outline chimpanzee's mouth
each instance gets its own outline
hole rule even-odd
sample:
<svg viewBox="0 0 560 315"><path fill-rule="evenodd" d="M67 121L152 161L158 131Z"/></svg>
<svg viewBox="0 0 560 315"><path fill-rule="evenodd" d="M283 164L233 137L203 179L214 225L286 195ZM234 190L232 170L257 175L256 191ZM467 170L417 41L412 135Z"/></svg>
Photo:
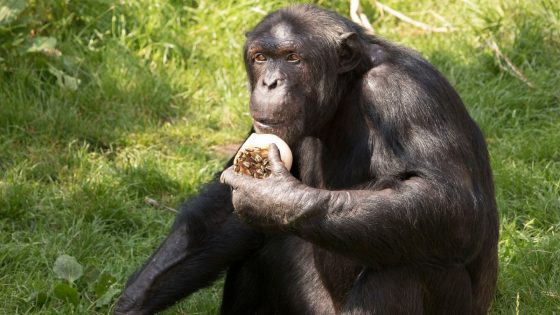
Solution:
<svg viewBox="0 0 560 315"><path fill-rule="evenodd" d="M265 119L254 119L254 124L257 129L276 129L281 127L286 124L285 123L284 121L269 119L263 118Z"/></svg>

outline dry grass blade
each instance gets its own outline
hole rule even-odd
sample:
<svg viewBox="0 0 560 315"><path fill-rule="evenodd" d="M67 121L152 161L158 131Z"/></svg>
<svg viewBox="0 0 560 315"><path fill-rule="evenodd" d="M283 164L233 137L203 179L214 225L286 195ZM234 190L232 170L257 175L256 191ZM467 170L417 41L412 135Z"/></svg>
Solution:
<svg viewBox="0 0 560 315"><path fill-rule="evenodd" d="M156 208L167 210L174 213L178 213L178 210L175 209L161 204L156 200L148 197L145 198L145 203Z"/></svg>

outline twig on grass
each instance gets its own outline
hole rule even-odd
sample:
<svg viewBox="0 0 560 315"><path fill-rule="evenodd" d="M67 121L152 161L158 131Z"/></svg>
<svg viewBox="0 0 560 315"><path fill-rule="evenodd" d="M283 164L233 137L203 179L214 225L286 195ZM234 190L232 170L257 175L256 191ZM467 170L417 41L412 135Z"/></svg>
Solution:
<svg viewBox="0 0 560 315"><path fill-rule="evenodd" d="M170 211L174 213L178 213L178 210L175 209L161 204L157 201L154 199L147 197L145 199L145 203L159 209L162 209Z"/></svg>
<svg viewBox="0 0 560 315"><path fill-rule="evenodd" d="M413 25L419 28L429 32L439 32L439 33L456 31L453 27L435 27L415 20L409 17L398 11L393 9L388 6L376 1L375 3L377 7L382 13L386 12L405 22Z"/></svg>
<svg viewBox="0 0 560 315"><path fill-rule="evenodd" d="M503 54L495 40L491 38L486 39L486 43L495 55L498 61L498 66L503 70L517 78L523 82L531 88L535 88L535 84L526 77L513 63L505 54ZM505 66L501 61L503 60L505 62Z"/></svg>
<svg viewBox="0 0 560 315"><path fill-rule="evenodd" d="M443 16L432 10L428 10L427 13L431 14L434 17L448 27L453 28L451 24L451 23L448 22Z"/></svg>
<svg viewBox="0 0 560 315"><path fill-rule="evenodd" d="M366 15L361 11L360 5L360 1L358 0L351 0L350 9L350 14L352 21L361 25L365 28L372 33L374 33L374 30Z"/></svg>

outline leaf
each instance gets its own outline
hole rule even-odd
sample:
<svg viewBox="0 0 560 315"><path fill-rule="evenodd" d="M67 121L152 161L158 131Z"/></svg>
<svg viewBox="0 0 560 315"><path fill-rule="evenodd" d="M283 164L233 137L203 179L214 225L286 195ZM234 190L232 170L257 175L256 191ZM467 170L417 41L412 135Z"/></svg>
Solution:
<svg viewBox="0 0 560 315"><path fill-rule="evenodd" d="M116 278L114 277L110 274L106 273L102 273L97 280L93 288L97 298L102 298L100 297L107 293L112 284L116 283Z"/></svg>
<svg viewBox="0 0 560 315"><path fill-rule="evenodd" d="M49 298L48 294L42 291L38 292L35 292L30 295L27 300L29 302L39 307L44 305L48 302Z"/></svg>
<svg viewBox="0 0 560 315"><path fill-rule="evenodd" d="M76 288L73 287L65 283L59 283L54 289L53 294L54 292L54 296L62 300L68 301L75 305L79 304L79 294Z"/></svg>
<svg viewBox="0 0 560 315"><path fill-rule="evenodd" d="M114 287L112 287L96 301L96 307L102 307L110 304L116 294L120 292L120 290Z"/></svg>
<svg viewBox="0 0 560 315"><path fill-rule="evenodd" d="M82 280L79 282L82 282L93 287L92 283L93 284L96 283L102 274L98 268L94 266L89 266L85 268L83 276L80 279Z"/></svg>
<svg viewBox="0 0 560 315"><path fill-rule="evenodd" d="M0 25L6 24L10 23L18 17L20 13L24 10L26 5L24 0L2 0L2 4L0 4Z"/></svg>
<svg viewBox="0 0 560 315"><path fill-rule="evenodd" d="M55 76L56 76L58 85L62 87L70 90L75 91L77 90L79 85L81 82L81 80L75 77L71 76L60 70L52 66L49 67L49 72Z"/></svg>
<svg viewBox="0 0 560 315"><path fill-rule="evenodd" d="M27 52L45 52L52 51L55 49L57 42L56 38L50 37L36 37L33 41L31 45L27 50Z"/></svg>
<svg viewBox="0 0 560 315"><path fill-rule="evenodd" d="M67 255L62 255L57 258L54 264L53 269L58 278L64 279L71 283L72 283L76 280L81 277L83 273L83 269L81 265L77 261L74 257Z"/></svg>

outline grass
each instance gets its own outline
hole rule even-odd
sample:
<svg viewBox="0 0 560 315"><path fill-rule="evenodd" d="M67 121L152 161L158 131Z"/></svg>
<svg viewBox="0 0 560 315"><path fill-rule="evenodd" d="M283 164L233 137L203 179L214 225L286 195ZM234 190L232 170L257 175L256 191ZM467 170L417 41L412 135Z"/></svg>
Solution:
<svg viewBox="0 0 560 315"><path fill-rule="evenodd" d="M114 278L108 285L118 293L130 273L141 264L164 237L174 218L172 213L145 205L147 196L174 207L213 177L227 158L222 148L241 141L251 123L246 109L248 97L240 53L245 33L265 13L288 3L279 0L262 2L254 0L195 1L151 0L117 2L106 0L78 1L29 1L19 20L9 25L0 25L0 314L108 314L117 294L110 295L108 303L98 303L101 297L95 289L104 274ZM560 5L553 0L531 1L386 1L382 2L416 19L437 26L451 23L457 31L450 33L427 33L388 14L379 14L372 2L361 1L378 34L417 49L452 81L486 136L491 155L501 222L499 287L490 314L560 314L560 118ZM54 262L61 254L73 255L84 268L83 276L71 285L81 294L76 304L57 297L53 290L60 281L53 271ZM219 308L221 290L219 284L197 293L164 314L215 314ZM533 89L511 74L487 43L495 41L505 55L535 84ZM33 36L55 37L58 56L26 51ZM347 15L348 1L315 1ZM66 83L79 78L77 89Z"/></svg>

